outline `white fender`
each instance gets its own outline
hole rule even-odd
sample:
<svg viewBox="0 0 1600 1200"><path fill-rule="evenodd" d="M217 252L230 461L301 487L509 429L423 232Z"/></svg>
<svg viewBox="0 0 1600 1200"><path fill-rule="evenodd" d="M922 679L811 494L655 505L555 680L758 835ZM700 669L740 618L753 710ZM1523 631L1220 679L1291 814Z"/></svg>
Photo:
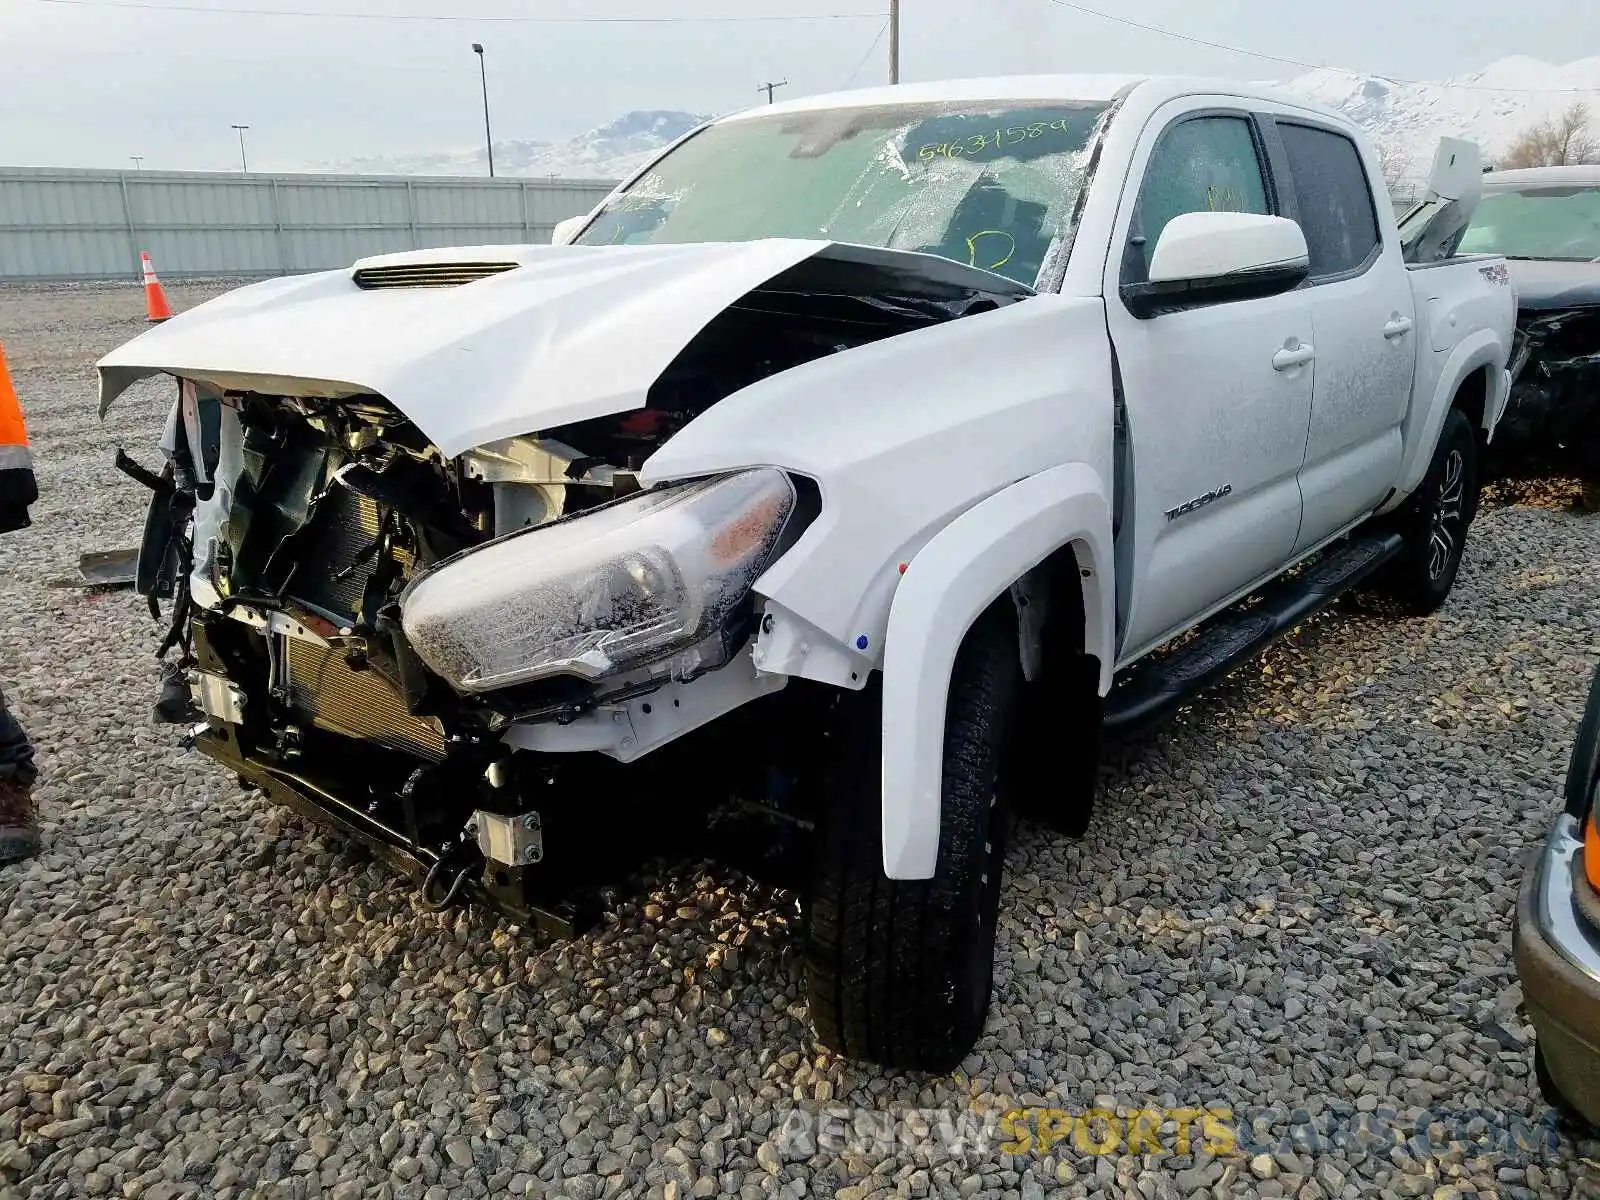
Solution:
<svg viewBox="0 0 1600 1200"><path fill-rule="evenodd" d="M958 649L976 618L1016 580L1063 545L1072 544L1084 571L1085 649L1101 659L1103 692L1108 685L1113 661L1114 591L1110 500L1106 481L1088 465L1075 463L1049 468L1009 486L976 504L934 536L911 560L891 603L885 643L883 670L882 810L883 868L890 879L925 879L935 874L940 830L944 731L951 674Z"/></svg>
<svg viewBox="0 0 1600 1200"><path fill-rule="evenodd" d="M1460 387L1474 372L1489 369L1490 375L1484 414L1484 431L1491 436L1509 394L1510 380L1504 369L1506 346L1492 330L1481 330L1464 340L1452 350L1440 371L1426 407L1414 405L1404 424L1405 453L1397 481L1395 493L1384 507L1385 511L1394 509L1420 484L1428 469L1446 416Z"/></svg>

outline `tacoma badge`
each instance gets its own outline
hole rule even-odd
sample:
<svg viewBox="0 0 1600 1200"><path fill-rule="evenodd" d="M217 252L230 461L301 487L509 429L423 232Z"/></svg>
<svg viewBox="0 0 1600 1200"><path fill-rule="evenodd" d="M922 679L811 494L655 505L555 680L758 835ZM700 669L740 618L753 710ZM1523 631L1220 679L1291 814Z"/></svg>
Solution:
<svg viewBox="0 0 1600 1200"><path fill-rule="evenodd" d="M1233 486L1229 483L1166 511L1166 516L1169 520L1173 520L1202 508L1217 500L1230 494Z"/></svg>

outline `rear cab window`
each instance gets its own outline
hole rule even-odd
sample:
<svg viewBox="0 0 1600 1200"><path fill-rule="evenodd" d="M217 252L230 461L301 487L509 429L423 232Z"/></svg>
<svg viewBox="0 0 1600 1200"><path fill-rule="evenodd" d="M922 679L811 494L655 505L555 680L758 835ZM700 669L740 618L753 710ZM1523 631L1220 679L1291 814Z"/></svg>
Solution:
<svg viewBox="0 0 1600 1200"><path fill-rule="evenodd" d="M1296 215L1307 242L1312 283L1327 282L1361 273L1377 259L1381 249L1381 235L1368 176L1356 143L1344 134L1320 127L1279 120L1275 124L1281 139L1293 183Z"/></svg>

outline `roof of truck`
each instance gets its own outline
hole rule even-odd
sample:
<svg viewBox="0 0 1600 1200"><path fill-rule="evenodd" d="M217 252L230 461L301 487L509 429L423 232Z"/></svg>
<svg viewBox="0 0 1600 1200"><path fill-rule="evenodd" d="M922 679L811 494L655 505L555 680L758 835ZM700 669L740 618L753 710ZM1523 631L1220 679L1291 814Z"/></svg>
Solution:
<svg viewBox="0 0 1600 1200"><path fill-rule="evenodd" d="M1159 89L1165 98L1193 94L1236 95L1276 100L1305 107L1305 100L1275 93L1272 88L1240 80L1110 74L1039 74L936 81L882 86L808 96L752 108L720 118L720 122L842 108L902 104L1004 100L1108 103L1136 85Z"/></svg>
<svg viewBox="0 0 1600 1200"><path fill-rule="evenodd" d="M1600 186L1600 165L1574 165L1515 169L1488 173L1483 178L1484 190L1508 189L1531 186L1556 186L1561 185Z"/></svg>

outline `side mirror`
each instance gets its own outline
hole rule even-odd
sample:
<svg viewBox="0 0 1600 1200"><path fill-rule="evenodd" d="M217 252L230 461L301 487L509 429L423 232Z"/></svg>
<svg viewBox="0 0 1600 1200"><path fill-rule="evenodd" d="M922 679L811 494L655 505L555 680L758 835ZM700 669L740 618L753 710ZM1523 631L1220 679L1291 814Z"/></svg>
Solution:
<svg viewBox="0 0 1600 1200"><path fill-rule="evenodd" d="M554 228L552 235L552 245L568 245L589 219L589 214L585 213L561 221Z"/></svg>
<svg viewBox="0 0 1600 1200"><path fill-rule="evenodd" d="M1125 303L1136 316L1149 317L1163 311L1270 296L1293 289L1309 275L1308 247L1298 223L1278 216L1210 211L1182 214L1170 220L1157 240L1146 282L1123 285L1121 290Z"/></svg>

